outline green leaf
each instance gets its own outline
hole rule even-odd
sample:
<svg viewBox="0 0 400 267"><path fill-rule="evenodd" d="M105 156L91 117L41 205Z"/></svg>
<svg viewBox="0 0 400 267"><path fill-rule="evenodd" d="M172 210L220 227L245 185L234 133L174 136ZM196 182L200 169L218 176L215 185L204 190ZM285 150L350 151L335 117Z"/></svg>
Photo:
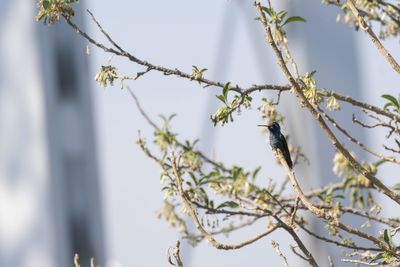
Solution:
<svg viewBox="0 0 400 267"><path fill-rule="evenodd" d="M311 73L309 75L310 78L314 78L313 77L317 72L318 71L315 70L311 71Z"/></svg>
<svg viewBox="0 0 400 267"><path fill-rule="evenodd" d="M42 2L43 7L46 11L48 9L51 3L51 1L50 0L46 0Z"/></svg>
<svg viewBox="0 0 400 267"><path fill-rule="evenodd" d="M274 10L271 8L269 8L262 6L262 10L268 14L270 16L272 16L274 14Z"/></svg>
<svg viewBox="0 0 400 267"><path fill-rule="evenodd" d="M307 87L306 83L301 79L298 79L297 82L300 83L300 84L302 88L302 89L306 89Z"/></svg>
<svg viewBox="0 0 400 267"><path fill-rule="evenodd" d="M258 173L261 169L261 166L259 166L253 171L252 176L252 178L255 179Z"/></svg>
<svg viewBox="0 0 400 267"><path fill-rule="evenodd" d="M281 25L283 26L289 23L294 22L305 22L307 21L303 18L299 16L292 16L288 18L287 18L283 24Z"/></svg>
<svg viewBox="0 0 400 267"><path fill-rule="evenodd" d="M173 114L172 114L168 117L167 121L170 122L173 118L177 116L177 114L175 113Z"/></svg>
<svg viewBox="0 0 400 267"><path fill-rule="evenodd" d="M189 172L189 174L193 181L195 185L198 185L198 182L193 172Z"/></svg>
<svg viewBox="0 0 400 267"><path fill-rule="evenodd" d="M283 10L279 12L278 12L277 16L278 15L280 20L284 20L282 19L286 16L287 12L288 11Z"/></svg>
<svg viewBox="0 0 400 267"><path fill-rule="evenodd" d="M343 185L345 192L350 186L352 184L350 183L354 181L354 177L350 176L346 178L344 182L344 185Z"/></svg>
<svg viewBox="0 0 400 267"><path fill-rule="evenodd" d="M385 110L389 109L388 108L388 107L393 106L394 106L393 103L389 102L385 104L383 108Z"/></svg>
<svg viewBox="0 0 400 267"><path fill-rule="evenodd" d="M318 194L317 197L323 202L324 202L326 198L326 194L324 193L320 193L322 194Z"/></svg>
<svg viewBox="0 0 400 267"><path fill-rule="evenodd" d="M236 208L240 206L235 202L233 201L227 201L221 204L217 207L215 208L217 209L224 208L222 207Z"/></svg>
<svg viewBox="0 0 400 267"><path fill-rule="evenodd" d="M384 231L383 238L383 239L385 242L385 244L386 242L391 249L391 237L387 229L385 229Z"/></svg>
<svg viewBox="0 0 400 267"><path fill-rule="evenodd" d="M372 263L383 258L384 256L384 254L383 253L379 253L369 262Z"/></svg>
<svg viewBox="0 0 400 267"><path fill-rule="evenodd" d="M226 98L222 95L216 95L217 98L225 104L226 104Z"/></svg>
<svg viewBox="0 0 400 267"><path fill-rule="evenodd" d="M36 21L39 21L43 19L46 15L46 13L43 13L39 14L35 17Z"/></svg>
<svg viewBox="0 0 400 267"><path fill-rule="evenodd" d="M400 105L396 98L391 95L385 94L381 96L383 98L387 100L391 103L398 109L400 108Z"/></svg>
<svg viewBox="0 0 400 267"><path fill-rule="evenodd" d="M227 99L227 95L230 89L230 82L227 82L224 87L223 90L223 95L225 98L226 99Z"/></svg>

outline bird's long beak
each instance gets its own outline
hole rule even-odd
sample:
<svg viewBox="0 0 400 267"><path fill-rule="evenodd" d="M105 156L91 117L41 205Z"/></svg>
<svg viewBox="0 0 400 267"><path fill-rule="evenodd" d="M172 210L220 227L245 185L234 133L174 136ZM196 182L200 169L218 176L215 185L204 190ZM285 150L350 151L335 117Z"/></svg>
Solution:
<svg viewBox="0 0 400 267"><path fill-rule="evenodd" d="M269 128L271 125L256 125L260 127L265 127Z"/></svg>

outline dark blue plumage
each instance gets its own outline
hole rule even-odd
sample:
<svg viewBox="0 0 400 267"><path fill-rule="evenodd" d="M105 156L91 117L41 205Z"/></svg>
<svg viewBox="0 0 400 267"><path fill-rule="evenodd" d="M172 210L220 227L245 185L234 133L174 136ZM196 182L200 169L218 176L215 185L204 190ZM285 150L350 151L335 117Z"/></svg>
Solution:
<svg viewBox="0 0 400 267"><path fill-rule="evenodd" d="M278 123L276 122L271 123L273 124L267 125L258 125L261 126L268 127L270 133L269 137L270 141L270 144L273 150L279 149L283 155L287 164L291 170L293 166L293 165L288 147L286 140L282 133L280 131L280 127Z"/></svg>

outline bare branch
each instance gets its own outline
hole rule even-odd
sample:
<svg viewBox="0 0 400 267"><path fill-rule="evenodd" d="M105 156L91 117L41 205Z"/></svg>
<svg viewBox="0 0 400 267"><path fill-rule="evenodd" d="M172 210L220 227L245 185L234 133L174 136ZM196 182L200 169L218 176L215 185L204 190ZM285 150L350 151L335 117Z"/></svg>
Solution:
<svg viewBox="0 0 400 267"><path fill-rule="evenodd" d="M172 75L190 80L196 81L204 84L207 86L213 86L221 88L225 87L225 83L223 83L203 78L198 78L194 79L192 75L184 72L176 68L174 69L169 68L153 64L146 61L138 58L130 53L122 49L110 36L103 28L101 25L90 11L88 11L96 25L107 39L112 44L117 48L117 50L105 46L92 38L86 33L80 29L77 25L72 22L70 18L64 16L64 18L69 25L78 33L92 44L100 48L106 52L108 52L118 56L126 57L131 61L148 69L159 71L165 75ZM248 94L255 91L262 90L268 90L283 91L288 90L287 86L283 86L268 84L263 85L254 85L247 88L243 88L238 85L232 87L230 90L242 94Z"/></svg>
<svg viewBox="0 0 400 267"><path fill-rule="evenodd" d="M334 266L331 256L328 256L328 259L329 267L334 267Z"/></svg>
<svg viewBox="0 0 400 267"><path fill-rule="evenodd" d="M373 263L371 263L359 260L353 259L341 259L342 262L357 264L357 265L361 264L371 266L377 266L380 264L378 263L371 262Z"/></svg>
<svg viewBox="0 0 400 267"><path fill-rule="evenodd" d="M352 142L357 145L365 151L379 158L389 162L400 164L400 160L397 159L393 157L389 157L382 154L374 151L353 137L342 127L331 117L319 107L317 107L318 111L329 121L341 132ZM354 118L353 116L353 120L354 122Z"/></svg>
<svg viewBox="0 0 400 267"><path fill-rule="evenodd" d="M397 62L381 43L378 38L372 30L370 26L365 22L364 18L360 15L359 11L355 6L353 0L347 0L347 5L350 9L355 18L358 20L360 26L369 36L372 42L378 50L396 72L400 74L400 66Z"/></svg>
<svg viewBox="0 0 400 267"><path fill-rule="evenodd" d="M177 266L179 267L183 267L183 264L180 257L180 241L178 240L177 239L173 253L174 257L176 260Z"/></svg>
<svg viewBox="0 0 400 267"><path fill-rule="evenodd" d="M283 253L281 251L279 247L279 243L275 242L277 241L272 240L271 244L272 246L275 250L278 255L282 260L285 267L289 267L287 260L287 259Z"/></svg>

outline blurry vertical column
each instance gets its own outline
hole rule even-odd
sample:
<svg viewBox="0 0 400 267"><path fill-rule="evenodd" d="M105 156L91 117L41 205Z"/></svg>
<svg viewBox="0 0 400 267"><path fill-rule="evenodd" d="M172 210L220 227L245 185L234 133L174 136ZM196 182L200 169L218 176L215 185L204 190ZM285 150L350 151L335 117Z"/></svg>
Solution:
<svg viewBox="0 0 400 267"><path fill-rule="evenodd" d="M318 87L330 89L342 94L349 95L357 99L362 99L361 79L359 73L356 42L354 29L336 22L336 15L342 11L333 6L327 6L318 1L307 1L301 2L289 1L289 15L302 15L308 22L304 24L294 24L289 28L288 33L293 54L300 64L300 76L317 69L315 76ZM324 185L341 181L331 171L333 166L334 148L324 133L314 121L313 126L314 137L305 139L302 145L313 149L313 155L310 159L316 178L314 186ZM364 144L365 137L360 129L354 126L349 115L355 111L343 104L340 112L336 112L333 116L341 126L348 130ZM315 242L312 248L318 260L325 263L328 255L332 256L334 262L338 262L342 254L335 246L327 246L322 243ZM365 221L345 217L340 220L347 225L360 225ZM323 224L316 223L311 227L321 235L327 235L328 233ZM360 150L338 133L339 138L345 146L359 152ZM304 121L298 120L296 125L300 130L305 128L300 126ZM333 125L328 127L334 129Z"/></svg>
<svg viewBox="0 0 400 267"><path fill-rule="evenodd" d="M39 52L41 56L41 66L45 98L49 161L53 207L56 229L56 243L59 257L71 265L74 253L78 253L80 257L82 266L89 266L89 259L94 256L96 264L104 265L104 249L99 178L97 169L92 100L89 82L90 76L88 72L88 57L86 53L84 40L69 27L63 20L50 27L40 26L39 31ZM74 5L75 14L73 21L84 28L84 4Z"/></svg>
<svg viewBox="0 0 400 267"><path fill-rule="evenodd" d="M0 1L0 148L0 267L37 267L68 266L64 264L59 264L54 256L53 242L54 232L50 202L51 188L49 184L50 177L48 172L44 101L41 86L39 66L37 56L37 43L34 28L34 1L17 0L13 1Z"/></svg>

